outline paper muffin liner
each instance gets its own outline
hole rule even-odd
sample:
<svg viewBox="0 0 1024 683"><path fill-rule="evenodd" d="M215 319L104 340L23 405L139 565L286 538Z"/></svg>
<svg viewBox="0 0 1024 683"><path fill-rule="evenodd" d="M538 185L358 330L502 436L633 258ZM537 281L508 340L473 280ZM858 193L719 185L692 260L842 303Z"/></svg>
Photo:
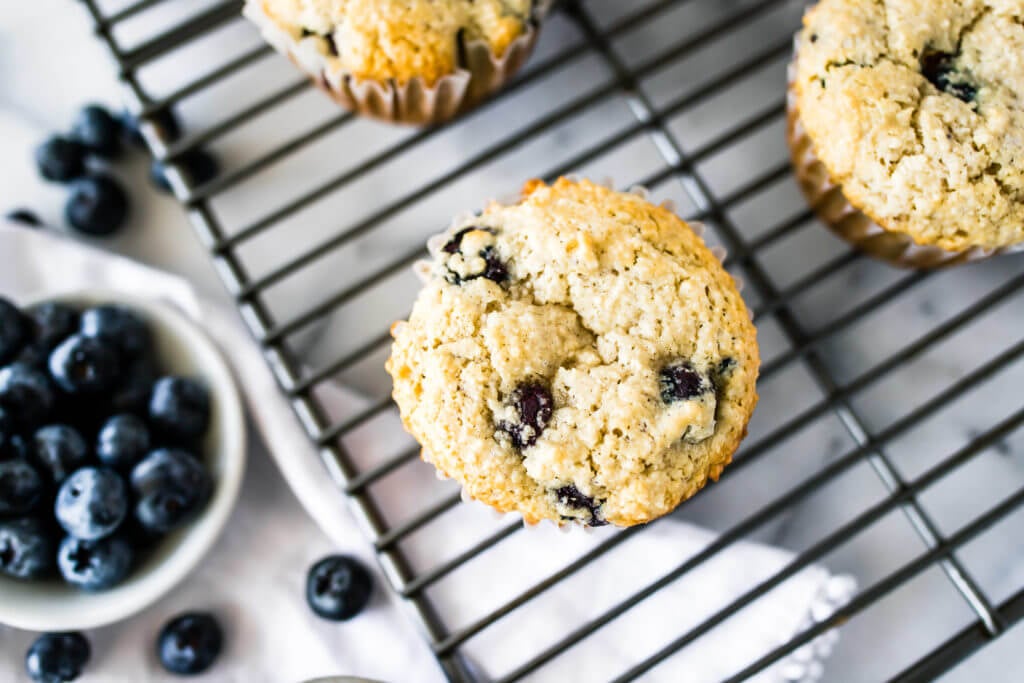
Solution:
<svg viewBox="0 0 1024 683"><path fill-rule="evenodd" d="M867 254L900 268L927 269L945 267L986 260L997 255L1024 251L1024 244L998 248L973 247L962 251L949 251L936 246L919 244L908 234L886 229L850 202L843 192L841 185L834 182L824 164L817 155L814 145L801 121L794 84L796 75L796 56L787 67L787 140L797 181L810 206L825 225L835 234Z"/></svg>
<svg viewBox="0 0 1024 683"><path fill-rule="evenodd" d="M586 534L601 533L604 528L618 529L622 528L611 524L594 526L576 518L555 520L548 517L536 520L526 519L519 511L501 511L474 497L461 485L460 495L463 503L471 503L487 509L497 518L520 518L526 528L544 527L550 525L565 533L582 533ZM431 258L418 260L411 266L418 280L425 286L434 276L434 265L444 246L455 232L479 215L478 211L466 210L455 215L444 230L429 236L426 243ZM522 202L522 192L489 200L485 205L496 204L503 206L512 206ZM706 227L703 223L681 219L703 243ZM650 191L643 185L634 185L625 191L649 201ZM724 262L727 253L724 247L716 246L708 248L719 262ZM396 338L408 323L402 319L391 325L391 337ZM421 443L420 459L437 468L429 451ZM666 198L658 206L678 215L675 202ZM616 189L612 178L604 178L598 181L591 181L610 189ZM584 177L577 174L567 174L565 178L575 183ZM440 470L436 469L438 479L456 481ZM743 289L744 284L737 276L732 276L738 291ZM752 311L747 307L748 316L753 317ZM709 481L718 479L709 477ZM723 469L727 463L718 468Z"/></svg>
<svg viewBox="0 0 1024 683"><path fill-rule="evenodd" d="M418 76L403 84L393 80L356 79L319 51L314 39L297 40L268 16L262 8L262 0L246 0L242 13L259 28L265 40L309 75L315 84L339 104L357 113L388 122L415 125L437 125L465 113L481 103L511 79L529 58L538 37L541 22L556 0L541 0L535 4L533 19L500 56L496 55L484 41L469 41L464 44L464 59L455 72L440 78L430 86Z"/></svg>

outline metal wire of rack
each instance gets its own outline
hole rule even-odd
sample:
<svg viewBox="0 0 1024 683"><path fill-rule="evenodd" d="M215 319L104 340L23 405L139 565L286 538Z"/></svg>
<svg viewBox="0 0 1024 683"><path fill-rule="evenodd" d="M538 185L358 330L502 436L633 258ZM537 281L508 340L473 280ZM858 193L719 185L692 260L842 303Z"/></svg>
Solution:
<svg viewBox="0 0 1024 683"><path fill-rule="evenodd" d="M474 114L432 130L407 130L368 122L334 108L269 49L240 18L240 0L83 0L143 119L173 108L187 118L184 138L168 141L155 126L144 130L154 155L169 164L172 184L218 271L340 491L350 498L395 592L404 598L449 679L517 681L580 658L588 637L629 617L645 600L697 571L742 539L791 539L793 525L812 528L792 542L797 556L780 570L759 580L709 618L656 641L626 672L603 672L613 681L636 680L673 663L676 656L804 569L820 561L841 565L871 548L893 559L846 605L730 676L736 681L753 677L835 627L878 631L905 606L955 596L945 613L958 615L937 639L920 640L882 663L865 664L850 680L930 681L1004 634L1024 617L1024 589L1019 578L994 583L971 557L977 542L999 545L1021 529L1024 488L998 476L970 514L950 515L928 503L932 490L966 481L966 469L1014 454L1011 442L1024 420L1021 402L993 406L983 397L991 384L1020 383L1024 345L1018 332L999 334L994 317L1024 310L1020 257L955 271L900 273L874 263L827 236L795 192L780 139L785 100L781 77L802 6L781 0L646 0L634 3L570 0L549 21L537 55L521 77ZM492 665L480 660L503 623L532 628L528 609L585 575L652 527L608 531L573 555L560 556L506 595L468 597L479 609L446 609L464 571L481 563L503 583L530 569L516 564L514 546L524 535L520 522L480 521L478 511L464 512L458 492L443 482L424 484L415 444L396 438L394 453L363 452L358 433L395 412L379 369L389 339L386 324L403 316L416 288L408 267L424 254L422 243L468 200L509 189L509 178L554 177L571 171L606 172L678 202L686 216L709 224L709 239L728 248L727 267L740 274L766 350L761 382L764 399L749 438L721 482L682 507L680 515L715 526L720 535L703 549L575 623L558 624L549 646ZM871 407L912 367L937 355L956 355L958 373L920 389L923 395L894 415ZM177 164L199 146L214 147L227 163L219 177L196 187ZM960 440L948 438L949 410L967 394L985 406L982 425ZM799 512L812 502L870 487L871 480L882 485L872 496L856 496L831 518L810 523ZM356 409L338 415L321 393L338 378L370 397ZM451 557L434 557L429 539L458 527L468 543ZM787 454L801 449L832 452L813 468ZM900 329L908 305L918 307L929 323ZM769 470L783 473L784 487L756 485ZM879 356L850 359L851 350L877 346ZM927 292L969 292L962 296L917 299ZM395 491L415 491L394 510ZM782 257L799 250L802 269ZM879 332L887 322L900 330L890 338Z"/></svg>

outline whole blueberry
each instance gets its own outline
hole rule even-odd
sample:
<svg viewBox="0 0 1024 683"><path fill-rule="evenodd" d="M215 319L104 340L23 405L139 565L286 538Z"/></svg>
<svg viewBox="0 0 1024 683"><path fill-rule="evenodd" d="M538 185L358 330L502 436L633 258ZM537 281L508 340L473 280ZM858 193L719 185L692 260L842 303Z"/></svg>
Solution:
<svg viewBox="0 0 1024 683"><path fill-rule="evenodd" d="M80 332L85 336L98 338L119 350L123 358L130 359L138 358L152 350L152 337L146 322L130 309L122 305L106 304L87 309L81 315Z"/></svg>
<svg viewBox="0 0 1024 683"><path fill-rule="evenodd" d="M69 394L95 394L108 391L114 387L119 377L119 361L116 348L101 339L80 334L76 334L65 340L52 352L48 363L50 374L58 386Z"/></svg>
<svg viewBox="0 0 1024 683"><path fill-rule="evenodd" d="M128 197L121 185L111 177L103 174L98 174L78 178L71 185L64 211L65 218L71 227L83 233L95 236L105 236L116 232L124 223L127 217L129 205Z"/></svg>
<svg viewBox="0 0 1024 683"><path fill-rule="evenodd" d="M86 148L78 142L61 136L53 135L35 149L35 159L39 173L47 180L58 182L67 182L81 176L85 173Z"/></svg>
<svg viewBox="0 0 1024 683"><path fill-rule="evenodd" d="M337 621L350 619L360 613L368 603L372 592L373 582L372 575L359 561L352 557L340 555L333 555L324 558L311 567L307 575L306 588L307 602L314 613L325 619Z"/></svg>
<svg viewBox="0 0 1024 683"><path fill-rule="evenodd" d="M195 148L175 161L176 164L188 183L193 187L201 185L215 178L219 172L219 164L216 158L204 150ZM151 181L157 188L167 192L172 190L167 174L167 166L159 160L154 160L151 165L150 172Z"/></svg>
<svg viewBox="0 0 1024 683"><path fill-rule="evenodd" d="M83 590L91 592L108 589L120 583L128 574L132 566L133 552L129 543L117 536L91 541L68 536L61 543L58 551L57 562L61 574L66 582Z"/></svg>
<svg viewBox="0 0 1024 683"><path fill-rule="evenodd" d="M4 460L15 456L11 455L12 446L12 439L17 435L15 421L9 412L0 405L0 460Z"/></svg>
<svg viewBox="0 0 1024 683"><path fill-rule="evenodd" d="M38 471L27 461L19 459L0 462L0 515L20 515L31 511L40 500L43 494L43 481Z"/></svg>
<svg viewBox="0 0 1024 683"><path fill-rule="evenodd" d="M31 328L29 320L19 308L7 299L0 297L0 364L5 363L12 359L19 350L30 340Z"/></svg>
<svg viewBox="0 0 1024 683"><path fill-rule="evenodd" d="M31 448L28 442L22 434L14 434L8 438L4 446L4 450L0 455L0 460L5 458L10 459L23 459L27 461L31 460Z"/></svg>
<svg viewBox="0 0 1024 683"><path fill-rule="evenodd" d="M45 420L49 415L55 404L56 398L54 389L45 373L24 363L16 363L0 369L0 404L20 428L32 427Z"/></svg>
<svg viewBox="0 0 1024 683"><path fill-rule="evenodd" d="M167 143L177 140L181 134L181 127L172 110L168 109L163 109L145 118L157 129L159 136ZM145 149L145 142L139 129L140 125L139 118L126 110L121 117L121 123L126 140L141 149Z"/></svg>
<svg viewBox="0 0 1024 683"><path fill-rule="evenodd" d="M131 362L121 377L121 381L110 396L110 407L113 412L120 413L131 413L139 415L146 415L148 411L148 406L153 387L159 374L155 363L150 357L146 356Z"/></svg>
<svg viewBox="0 0 1024 683"><path fill-rule="evenodd" d="M46 302L29 307L26 314L31 322L35 340L50 351L65 339L75 333L79 324L79 314L75 309L68 305L57 302Z"/></svg>
<svg viewBox="0 0 1024 683"><path fill-rule="evenodd" d="M204 612L191 612L179 615L168 622L162 629L157 640L156 647L158 658L165 669L173 674L192 675L205 671L214 663L221 651L223 643L223 635L219 624L212 614Z"/></svg>
<svg viewBox="0 0 1024 683"><path fill-rule="evenodd" d="M0 572L19 579L33 579L46 575L53 568L54 558L54 543L46 526L37 518L22 518L0 523Z"/></svg>
<svg viewBox="0 0 1024 683"><path fill-rule="evenodd" d="M131 473L131 486L136 495L137 501L134 512L135 520L149 534L164 534L176 529L193 517L207 502L213 489L210 475L198 460L186 452L181 450L161 449L150 453L144 460L134 467Z"/></svg>
<svg viewBox="0 0 1024 683"><path fill-rule="evenodd" d="M41 683L64 683L76 679L82 672L90 658L91 652L89 643L83 635L77 632L43 634L33 642L26 654L25 663L26 670L31 680Z"/></svg>
<svg viewBox="0 0 1024 683"><path fill-rule="evenodd" d="M667 404L697 398L714 390L712 382L703 374L698 371L688 362L683 362L663 368L659 375L660 393L662 400Z"/></svg>
<svg viewBox="0 0 1024 683"><path fill-rule="evenodd" d="M102 463L108 466L121 469L134 466L148 453L150 446L149 432L144 422L133 414L120 414L112 417L105 422L98 433L96 451L97 455Z"/></svg>
<svg viewBox="0 0 1024 683"><path fill-rule="evenodd" d="M498 431L506 435L514 448L521 450L534 445L548 425L553 415L554 401L548 388L537 382L528 382L518 385L507 400L517 415L514 420L500 421L497 426Z"/></svg>
<svg viewBox="0 0 1024 683"><path fill-rule="evenodd" d="M120 476L112 470L104 468L86 467L78 470L65 479L58 492L55 507L56 519L68 534L86 540L93 540L105 537L113 533L125 518L128 506L128 494L124 483Z"/></svg>
<svg viewBox="0 0 1024 683"><path fill-rule="evenodd" d="M60 484L73 472L86 464L89 454L87 443L78 431L67 425L56 424L43 427L36 431L33 437L33 451L35 460L46 473L54 484Z"/></svg>
<svg viewBox="0 0 1024 683"><path fill-rule="evenodd" d="M96 104L89 104L81 109L73 123L71 137L82 144L91 152L105 158L110 159L116 158L120 154L121 148L120 134L121 130L119 122L103 106Z"/></svg>
<svg viewBox="0 0 1024 683"><path fill-rule="evenodd" d="M203 385L194 380L178 377L163 377L155 383L149 405L149 419L154 429L162 436L176 442L190 442L200 437L206 432L210 418L210 401L208 392Z"/></svg>
<svg viewBox="0 0 1024 683"><path fill-rule="evenodd" d="M42 222L38 215L29 209L21 208L17 208L9 211L5 214L5 218L9 221L22 225L32 227L38 227L42 226Z"/></svg>

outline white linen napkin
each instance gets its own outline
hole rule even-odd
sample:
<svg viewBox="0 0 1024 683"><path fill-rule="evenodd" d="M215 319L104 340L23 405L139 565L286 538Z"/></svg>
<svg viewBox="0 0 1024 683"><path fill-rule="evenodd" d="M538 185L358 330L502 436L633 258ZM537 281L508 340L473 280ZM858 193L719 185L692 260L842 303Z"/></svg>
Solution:
<svg viewBox="0 0 1024 683"><path fill-rule="evenodd" d="M303 519L290 495L272 479L265 458L252 457L241 499L224 536L194 574L159 603L136 617L93 633L94 660L82 682L175 680L160 671L152 642L164 619L186 609L213 609L226 620L228 649L213 671L194 680L244 683L297 681L330 674L358 675L394 683L423 683L444 680L424 643L389 591L379 590L369 611L340 626L315 619L303 602L303 578L308 565L333 548L358 555L374 567L372 554L342 496L330 480L264 362L235 313L200 299L188 282L176 276L44 232L0 225L0 295L11 297L89 287L110 288L171 302L198 321L228 353L246 397L254 422L276 464L307 511L330 537L330 545ZM516 611L468 642L463 650L487 675L502 675L617 601L664 574L714 541L714 534L670 518L639 533L592 566ZM790 552L752 543L736 543L665 588L592 637L529 678L536 681L605 680L658 648L649 633L660 633L666 642L695 626L792 560ZM854 580L811 565L646 675L650 681L718 681L737 671L846 602L855 590ZM581 555L616 531L560 533L542 525L513 535L430 593L445 622L464 626L480 614L480 598L501 589L487 583L512 561L542 573L558 570L558 558ZM756 681L814 681L822 676L822 663L839 637L833 630L756 677ZM355 453L391 448L400 429L392 416L353 436L347 444ZM0 682L20 680L20 662L31 636L0 627L0 660L16 666L0 668ZM428 557L449 557L464 548L458 533L428 533ZM370 403L362 397L335 385L319 398L346 412ZM383 507L415 493L404 480L375 490ZM461 516L468 528L495 522L481 505L473 503Z"/></svg>

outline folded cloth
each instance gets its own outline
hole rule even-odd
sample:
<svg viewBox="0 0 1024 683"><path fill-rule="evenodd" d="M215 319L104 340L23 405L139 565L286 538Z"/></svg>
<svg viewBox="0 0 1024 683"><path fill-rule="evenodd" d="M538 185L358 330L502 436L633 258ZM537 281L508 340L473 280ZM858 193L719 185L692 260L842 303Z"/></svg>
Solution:
<svg viewBox="0 0 1024 683"><path fill-rule="evenodd" d="M214 670L196 681L288 682L332 674L356 675L397 683L445 680L417 630L400 611L399 599L388 590L380 590L369 611L341 625L316 620L303 603L305 568L332 548L360 556L374 567L369 545L277 385L258 347L249 338L235 312L202 299L182 278L42 232L0 225L0 294L14 298L86 288L107 288L171 302L200 323L228 354L267 450L309 514L329 536L330 544L305 520L289 494L275 482L264 458L252 458L240 502L222 540L186 582L143 614L93 633L94 661L82 682L165 680L154 655L153 639L166 617L187 609L212 609L224 618L228 635L227 651ZM634 535L603 558L478 634L462 650L483 680L509 672L541 650L715 542L715 534L670 517ZM697 625L794 559L791 552L752 543L735 543L669 585L535 674L529 680L605 680ZM644 681L718 681L738 671L847 601L856 588L853 580L810 565L651 671ZM588 534L542 526L514 535L431 589L432 605L454 629L473 622L492 596L510 588L509 565L547 575L559 569L560 558L577 557L618 532L610 529ZM822 662L839 636L830 631L759 675L756 681L812 681L822 676ZM392 450L399 430L393 415L357 432L345 444L352 453ZM428 531L410 557L413 564L451 557L465 548L465 535ZM356 412L371 401L338 385L317 395L332 412ZM4 632L0 636L0 659L19 662L31 635ZM408 479L373 491L383 510L410 497ZM496 523L477 503L460 513L468 528ZM0 681L17 680L18 673L0 671Z"/></svg>

